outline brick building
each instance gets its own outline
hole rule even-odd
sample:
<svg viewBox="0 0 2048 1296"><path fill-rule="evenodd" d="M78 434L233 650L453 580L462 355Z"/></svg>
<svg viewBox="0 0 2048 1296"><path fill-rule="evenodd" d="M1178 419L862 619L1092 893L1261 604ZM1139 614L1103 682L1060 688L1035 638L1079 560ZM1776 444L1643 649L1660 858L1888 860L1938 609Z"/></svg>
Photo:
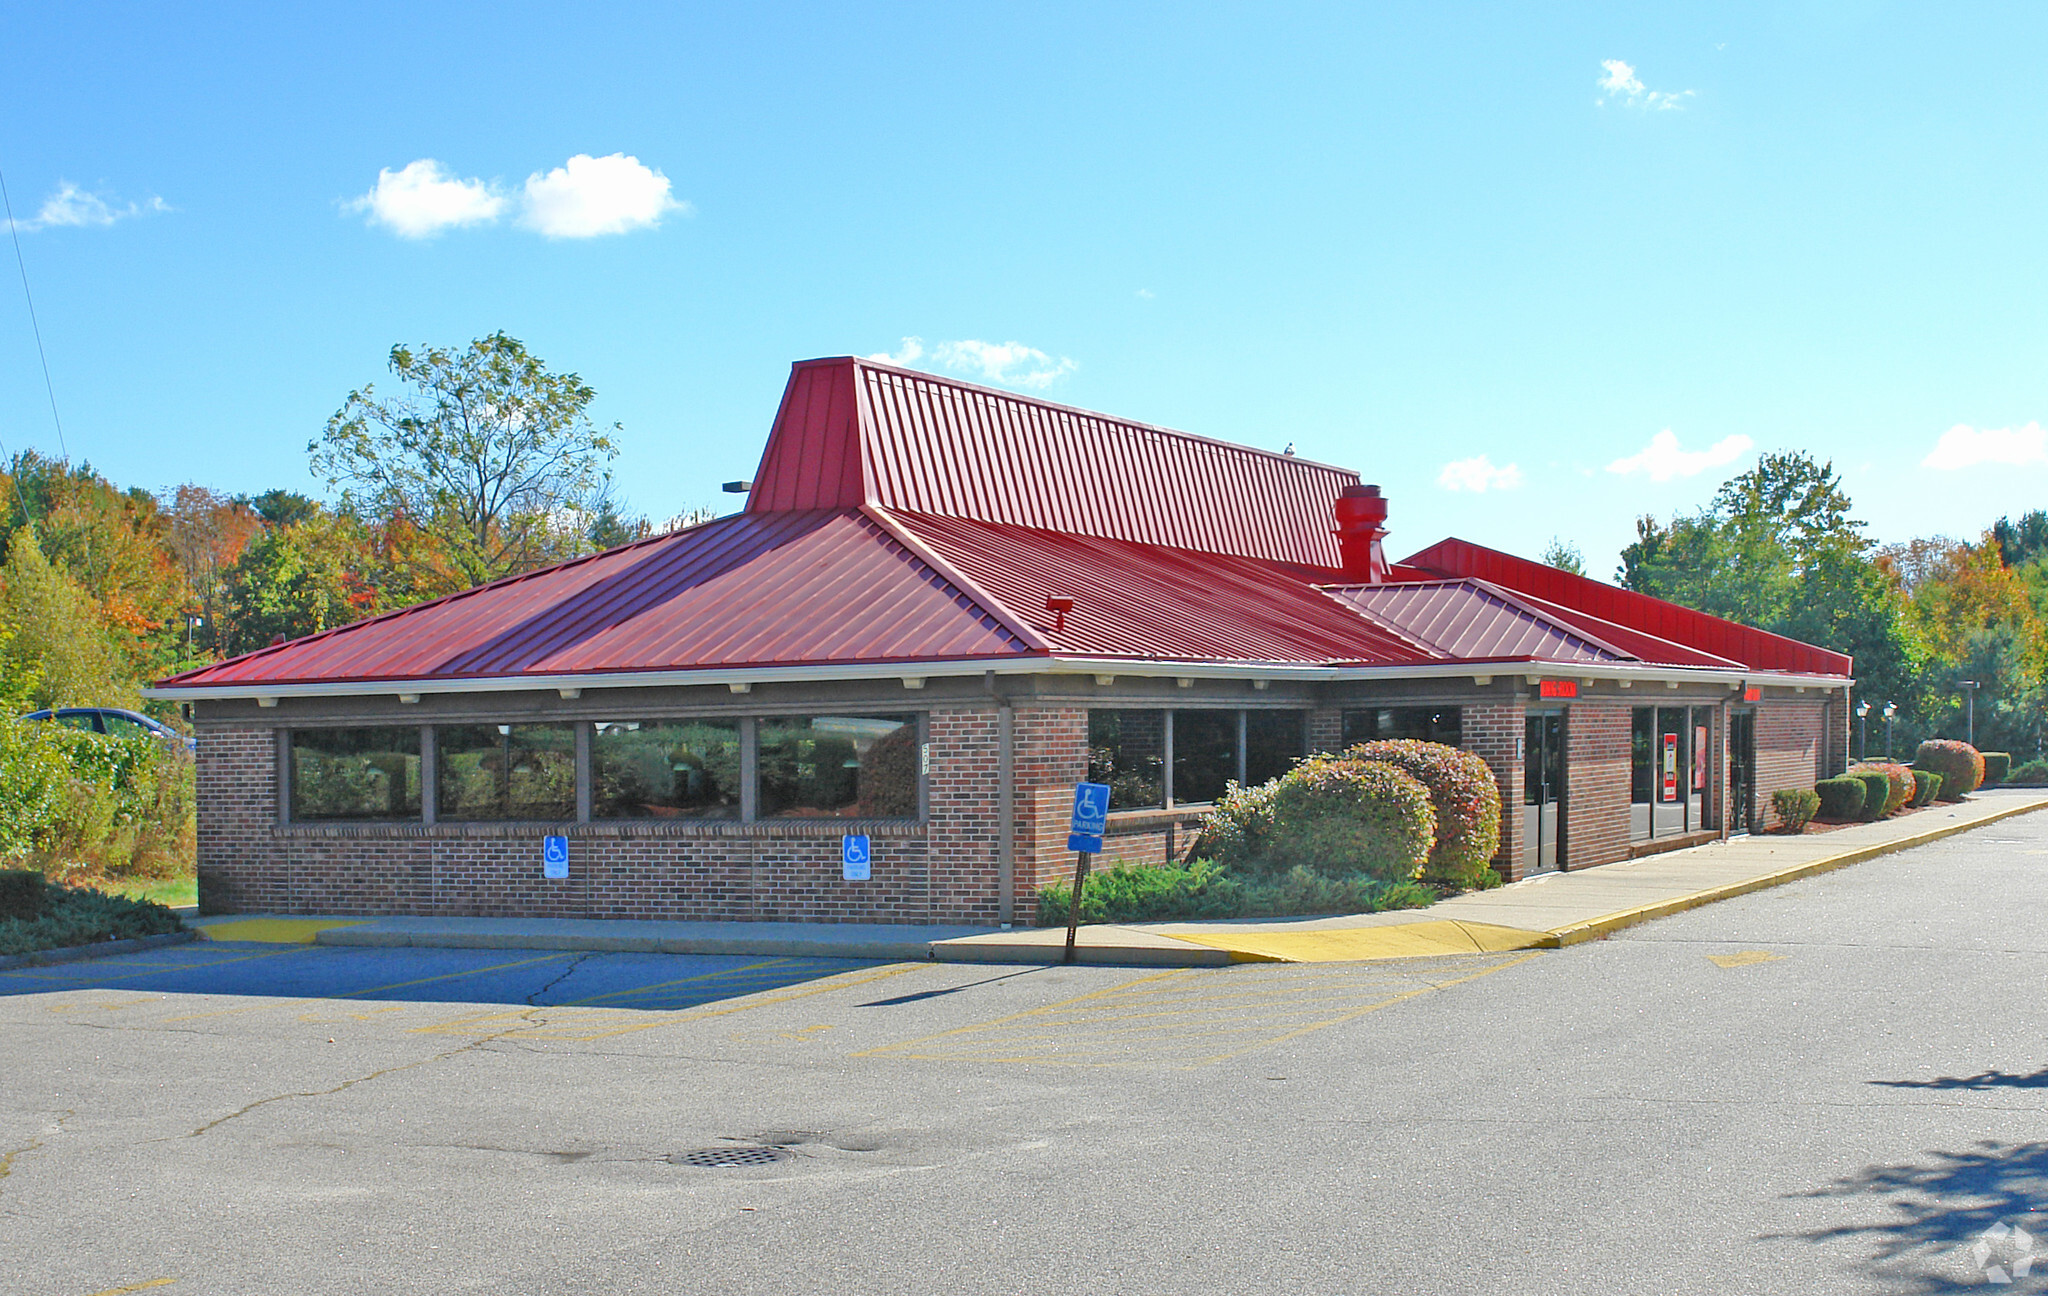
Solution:
<svg viewBox="0 0 2048 1296"><path fill-rule="evenodd" d="M1756 825L1772 791L1832 773L1846 761L1849 658L1452 539L1390 564L1382 553L1387 503L1352 472L845 357L795 365L743 513L165 679L153 693L190 704L199 746L201 903L204 910L910 922L1028 921L1037 888L1068 869L1064 825L1073 783L1091 775L1115 789L1106 859L1153 863L1185 855L1207 804L1231 781L1262 782L1301 755L1379 736L1419 736L1466 746L1492 764L1506 808L1498 867L1506 877L1604 863ZM848 881L841 854L845 834L870 838L869 876ZM542 866L547 837L567 838L567 873Z"/></svg>

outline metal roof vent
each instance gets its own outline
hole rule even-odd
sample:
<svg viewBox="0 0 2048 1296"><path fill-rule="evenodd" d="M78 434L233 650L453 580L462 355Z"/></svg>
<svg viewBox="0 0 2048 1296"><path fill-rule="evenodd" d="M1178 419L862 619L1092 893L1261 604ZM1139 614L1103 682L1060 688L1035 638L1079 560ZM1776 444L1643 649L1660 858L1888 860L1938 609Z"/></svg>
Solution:
<svg viewBox="0 0 2048 1296"><path fill-rule="evenodd" d="M1053 629L1055 633L1064 631L1067 614L1073 610L1076 601L1071 597L1063 596L1049 596L1046 601L1046 609L1056 617Z"/></svg>
<svg viewBox="0 0 2048 1296"><path fill-rule="evenodd" d="M1379 584L1387 581L1389 569L1382 547L1388 506L1377 485L1346 486L1335 503L1336 530L1343 571L1347 582L1358 584Z"/></svg>

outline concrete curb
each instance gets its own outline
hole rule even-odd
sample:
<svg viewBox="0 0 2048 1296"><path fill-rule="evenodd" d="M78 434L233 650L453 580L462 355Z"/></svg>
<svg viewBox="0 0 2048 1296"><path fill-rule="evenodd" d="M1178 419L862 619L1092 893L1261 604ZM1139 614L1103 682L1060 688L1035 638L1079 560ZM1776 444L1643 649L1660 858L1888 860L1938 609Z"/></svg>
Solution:
<svg viewBox="0 0 2048 1296"><path fill-rule="evenodd" d="M1259 956L1189 943L1185 949L1120 946L1090 946L1077 944L1075 963L1100 966L1151 967L1222 967L1247 962L1275 961ZM940 962L968 964L1064 965L1064 944L1040 946L1013 944L976 945L971 943L932 942L921 957Z"/></svg>
<svg viewBox="0 0 2048 1296"><path fill-rule="evenodd" d="M1632 926L1723 900L1767 889L1926 844L2010 818L2048 808L2039 804L2010 808L1963 823L1943 826L1896 840L1833 855L1768 874L1615 913L1550 931L1536 947L1557 949L1591 941Z"/></svg>
<svg viewBox="0 0 2048 1296"><path fill-rule="evenodd" d="M358 927L340 927L319 932L312 943L323 946L466 949L517 949L572 952L639 953L832 958L896 961L927 961L933 957L926 941L855 941L643 936L533 933L380 931Z"/></svg>
<svg viewBox="0 0 2048 1296"><path fill-rule="evenodd" d="M0 971L21 967L60 964L123 954L195 941L199 933L191 928L181 931L140 938L134 938L34 952L24 955L0 957Z"/></svg>

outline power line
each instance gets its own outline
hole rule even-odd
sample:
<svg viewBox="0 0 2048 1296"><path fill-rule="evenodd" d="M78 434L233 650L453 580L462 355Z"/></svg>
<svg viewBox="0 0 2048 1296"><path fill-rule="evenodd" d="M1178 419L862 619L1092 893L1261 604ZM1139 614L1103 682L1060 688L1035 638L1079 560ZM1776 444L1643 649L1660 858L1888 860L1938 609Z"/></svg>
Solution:
<svg viewBox="0 0 2048 1296"><path fill-rule="evenodd" d="M30 288L20 241L18 225L14 217L4 178L4 171L0 171L0 207L4 207L6 218L13 243L46 387L63 460L68 466L69 458L50 371Z"/></svg>

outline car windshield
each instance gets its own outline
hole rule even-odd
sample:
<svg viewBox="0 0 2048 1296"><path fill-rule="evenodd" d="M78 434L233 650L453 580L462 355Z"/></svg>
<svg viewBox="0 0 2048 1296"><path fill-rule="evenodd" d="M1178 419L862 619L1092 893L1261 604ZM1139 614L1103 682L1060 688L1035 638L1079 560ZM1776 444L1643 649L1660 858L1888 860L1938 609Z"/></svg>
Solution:
<svg viewBox="0 0 2048 1296"><path fill-rule="evenodd" d="M157 731L147 724L136 718L113 712L102 712L101 717L107 733L114 736L131 737L140 735L157 736Z"/></svg>

